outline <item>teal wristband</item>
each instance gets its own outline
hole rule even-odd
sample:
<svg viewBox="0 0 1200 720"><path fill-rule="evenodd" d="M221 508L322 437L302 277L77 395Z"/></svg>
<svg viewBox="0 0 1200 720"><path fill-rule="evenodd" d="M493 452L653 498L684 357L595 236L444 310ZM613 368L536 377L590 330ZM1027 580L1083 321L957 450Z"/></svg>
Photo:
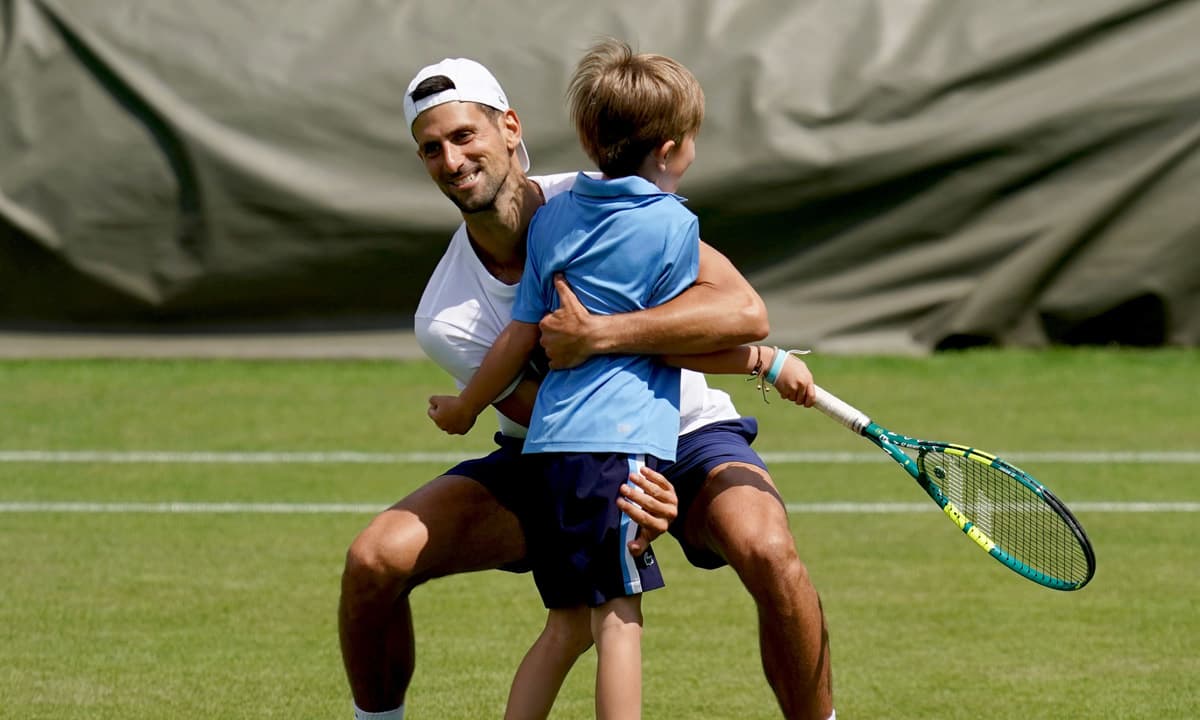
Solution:
<svg viewBox="0 0 1200 720"><path fill-rule="evenodd" d="M764 377L767 382L773 385L777 379L785 364L788 352L775 347L775 353L772 364L766 373Z"/></svg>

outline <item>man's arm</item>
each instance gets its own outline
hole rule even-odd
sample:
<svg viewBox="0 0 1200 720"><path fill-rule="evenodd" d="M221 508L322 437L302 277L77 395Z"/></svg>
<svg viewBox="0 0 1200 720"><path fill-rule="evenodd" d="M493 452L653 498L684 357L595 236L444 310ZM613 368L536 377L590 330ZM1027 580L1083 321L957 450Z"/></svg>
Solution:
<svg viewBox="0 0 1200 720"><path fill-rule="evenodd" d="M771 383L783 398L807 407L812 407L816 397L816 393L811 372L803 360L781 348L756 345L744 345L739 347L705 354L683 355L665 355L661 357L662 361L673 366L709 374L746 374L757 377L760 383Z"/></svg>
<svg viewBox="0 0 1200 720"><path fill-rule="evenodd" d="M555 277L555 284L561 303L558 309L541 320L541 343L550 361L550 368L560 369L574 367L593 355L607 353L652 354L695 354L712 352L763 339L769 332L766 308L757 293L727 258L706 243L701 242L698 278L694 285L667 303L641 311L604 316L590 314L577 299L563 278Z"/></svg>

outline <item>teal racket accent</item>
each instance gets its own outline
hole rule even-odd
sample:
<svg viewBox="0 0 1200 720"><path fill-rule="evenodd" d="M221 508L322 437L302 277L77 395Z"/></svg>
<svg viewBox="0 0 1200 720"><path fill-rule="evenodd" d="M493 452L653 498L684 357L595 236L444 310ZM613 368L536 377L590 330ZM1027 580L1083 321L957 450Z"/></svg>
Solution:
<svg viewBox="0 0 1200 720"><path fill-rule="evenodd" d="M817 386L814 407L879 447L909 474L956 526L994 559L1025 578L1049 588L1067 591L1080 589L1094 577L1096 563L1093 547L1080 523L1061 500L1029 474L991 454L964 445L922 440L892 432L869 419L867 415Z"/></svg>

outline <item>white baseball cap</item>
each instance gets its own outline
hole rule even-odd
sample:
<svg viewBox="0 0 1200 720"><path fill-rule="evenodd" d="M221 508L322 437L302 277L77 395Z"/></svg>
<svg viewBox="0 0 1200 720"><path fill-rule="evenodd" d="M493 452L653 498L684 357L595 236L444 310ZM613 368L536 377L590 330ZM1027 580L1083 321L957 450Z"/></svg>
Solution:
<svg viewBox="0 0 1200 720"><path fill-rule="evenodd" d="M481 63L465 58L447 58L437 63L421 68L410 82L404 96L404 112L410 129L421 112L447 102L475 102L506 112L509 106L505 93L494 76ZM427 96L415 102L410 95L420 83L431 77L440 75L449 78L455 87ZM517 149L518 158L523 170L528 170L530 166L529 155L522 139Z"/></svg>

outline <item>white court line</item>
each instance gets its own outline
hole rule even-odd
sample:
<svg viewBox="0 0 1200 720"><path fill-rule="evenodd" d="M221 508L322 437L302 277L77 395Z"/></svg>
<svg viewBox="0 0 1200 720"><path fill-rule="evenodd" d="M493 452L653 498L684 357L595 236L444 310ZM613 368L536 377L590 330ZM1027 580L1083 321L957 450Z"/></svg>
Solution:
<svg viewBox="0 0 1200 720"><path fill-rule="evenodd" d="M0 451L0 463L105 463L128 464L146 463L289 464L374 464L453 463L476 455L460 452L371 453L367 452L184 452L162 451L10 451ZM341 503L213 503L189 502L139 503L48 502L0 502L0 513L57 513L294 514L375 513L387 505ZM1140 463L1200 463L1200 452L1180 451L1106 452L1064 451L1060 452L1018 452L1002 455L1012 461L1083 464L1109 462ZM935 509L931 503L788 503L788 513L875 513L903 513L922 512ZM883 462L888 459L880 453L808 451L787 453L762 453L767 463L831 463L835 464ZM1200 503L1102 502L1081 502L1071 504L1072 509L1082 512L1122 512L1127 513L1200 512Z"/></svg>
<svg viewBox="0 0 1200 720"><path fill-rule="evenodd" d="M1029 451L997 452L987 451L1011 463L1099 464L1104 463L1157 464L1200 464L1200 451ZM804 452L762 452L763 459L769 463L820 463L843 464L864 463L889 460L887 456L878 452L865 453L808 451Z"/></svg>
<svg viewBox="0 0 1200 720"><path fill-rule="evenodd" d="M342 451L330 452L223 452L206 451L188 452L164 451L68 451L15 450L0 452L0 463L62 463L135 464L151 463L164 464L383 464L450 463L484 455L490 451L479 451L477 455L463 452L428 452L382 453Z"/></svg>
<svg viewBox="0 0 1200 720"><path fill-rule="evenodd" d="M454 463L485 454L491 450L448 452L406 452L390 453L345 451L315 452L115 451L94 450L76 451L18 450L0 450L0 463L197 464L377 464ZM1140 464L1200 464L1200 451L1029 451L999 452L995 454L1013 463L1051 463L1074 464L1123 463ZM881 452L802 451L798 452L764 452L760 454L767 463L778 464L820 463L847 464L886 462L889 458Z"/></svg>
<svg viewBox="0 0 1200 720"><path fill-rule="evenodd" d="M154 503L120 502L0 502L0 513L138 513L161 514L345 514L376 513L386 508L387 504L323 503L164 502Z"/></svg>
<svg viewBox="0 0 1200 720"><path fill-rule="evenodd" d="M794 514L809 513L823 514L838 513L893 514L923 512L927 510L940 511L932 502L912 503L872 503L831 502L827 503L786 503L787 511ZM1069 507L1073 512L1090 513L1163 513L1174 512L1191 513L1200 512L1200 502L1156 502L1134 501L1081 501L1070 503Z"/></svg>
<svg viewBox="0 0 1200 720"><path fill-rule="evenodd" d="M148 503L118 502L0 502L0 513L132 513L155 514L375 514L386 508L387 504L343 503L295 503L173 502ZM883 503L828 502L824 503L787 503L787 511L792 514L903 514L925 512L940 512L932 502L910 503ZM1072 511L1083 513L1200 513L1200 502L1093 502L1071 503Z"/></svg>

